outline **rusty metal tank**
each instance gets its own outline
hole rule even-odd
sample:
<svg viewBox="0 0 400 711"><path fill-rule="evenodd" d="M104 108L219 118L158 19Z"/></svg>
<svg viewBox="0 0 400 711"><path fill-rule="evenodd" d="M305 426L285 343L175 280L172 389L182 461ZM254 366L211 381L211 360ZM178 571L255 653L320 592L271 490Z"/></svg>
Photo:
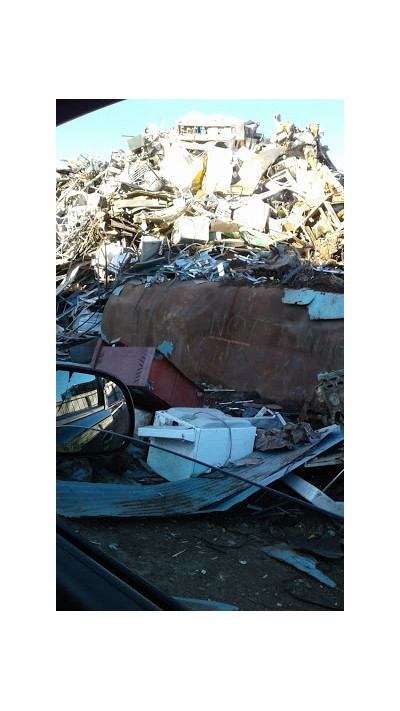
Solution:
<svg viewBox="0 0 400 711"><path fill-rule="evenodd" d="M128 284L117 294L111 295L105 307L102 323L102 333L108 341L120 338L131 345L155 347L166 341L173 346L168 358L189 378L198 384L205 383L243 391L257 391L264 400L277 403L288 409L299 410L314 391L319 373L343 368L343 319L323 320L311 320L306 307L283 303L284 290L281 286L252 288L251 286L211 282L197 284L179 281L152 285L148 288Z"/></svg>

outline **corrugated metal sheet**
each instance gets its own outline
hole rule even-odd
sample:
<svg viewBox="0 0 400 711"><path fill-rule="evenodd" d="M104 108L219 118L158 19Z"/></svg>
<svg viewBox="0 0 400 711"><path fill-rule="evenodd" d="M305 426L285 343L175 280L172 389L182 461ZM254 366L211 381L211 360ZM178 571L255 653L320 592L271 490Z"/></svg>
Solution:
<svg viewBox="0 0 400 711"><path fill-rule="evenodd" d="M250 483L259 484L266 486L283 477L291 471L306 462L312 457L316 456L342 441L344 437L343 428L338 425L333 425L319 430L321 437L316 444L315 441L300 445L291 450L273 451L267 453L268 460L247 470L241 471L241 476L247 479Z"/></svg>
<svg viewBox="0 0 400 711"><path fill-rule="evenodd" d="M250 487L242 482L216 473L213 477L199 477L180 482L169 482L164 484L144 486L140 485L96 484L81 482L57 481L57 513L66 517L95 516L117 516L121 517L138 516L168 516L194 513L205 506L223 499L232 494Z"/></svg>
<svg viewBox="0 0 400 711"><path fill-rule="evenodd" d="M276 402L288 409L300 409L307 398L312 396L319 372L343 368L343 319L311 320L307 309L283 302L284 290L281 286L268 288L212 282L196 284L179 281L153 285L149 288L127 284L120 293L111 295L105 307L102 324L102 332L109 341L119 338L132 345L143 346L156 346L165 340L172 344L173 350L168 357L185 375L198 384L205 383L245 391L256 391L270 402Z"/></svg>
<svg viewBox="0 0 400 711"><path fill-rule="evenodd" d="M343 438L343 429L334 425L320 430L322 439L296 447L292 450L274 453L255 452L261 463L247 467L235 467L230 470L235 474L247 478L249 484L224 474L216 472L177 482L171 482L155 485L94 484L85 482L57 481L57 513L66 517L99 516L137 517L142 516L169 516L209 512L228 509L248 497L259 489L254 483L266 484L280 478L313 457L332 446Z"/></svg>

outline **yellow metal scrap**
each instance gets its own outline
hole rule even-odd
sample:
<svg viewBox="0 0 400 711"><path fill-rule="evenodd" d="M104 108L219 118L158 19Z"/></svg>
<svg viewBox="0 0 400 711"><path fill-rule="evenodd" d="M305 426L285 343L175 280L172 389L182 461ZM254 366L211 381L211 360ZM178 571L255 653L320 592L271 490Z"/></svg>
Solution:
<svg viewBox="0 0 400 711"><path fill-rule="evenodd" d="M289 137L292 131L294 127L294 122L292 121L286 121L281 124L282 126L282 130L286 131Z"/></svg>
<svg viewBox="0 0 400 711"><path fill-rule="evenodd" d="M206 152L203 157L203 164L202 168L197 174L193 180L192 182L191 189L195 192L196 192L202 189L204 179L206 171L208 154Z"/></svg>
<svg viewBox="0 0 400 711"><path fill-rule="evenodd" d="M305 146L303 150L304 156L311 168L314 170L317 168L318 164L317 157L317 153L315 148L310 146Z"/></svg>

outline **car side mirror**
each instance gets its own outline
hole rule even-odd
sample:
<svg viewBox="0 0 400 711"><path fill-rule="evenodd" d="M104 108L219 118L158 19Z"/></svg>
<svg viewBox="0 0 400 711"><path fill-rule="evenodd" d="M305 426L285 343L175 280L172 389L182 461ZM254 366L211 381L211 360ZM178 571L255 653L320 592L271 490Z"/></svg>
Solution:
<svg viewBox="0 0 400 711"><path fill-rule="evenodd" d="M75 363L57 362L56 395L56 455L75 456L94 456L119 452L130 442L124 439L124 435L131 437L134 432L134 409L130 392L125 384L117 378L105 372Z"/></svg>

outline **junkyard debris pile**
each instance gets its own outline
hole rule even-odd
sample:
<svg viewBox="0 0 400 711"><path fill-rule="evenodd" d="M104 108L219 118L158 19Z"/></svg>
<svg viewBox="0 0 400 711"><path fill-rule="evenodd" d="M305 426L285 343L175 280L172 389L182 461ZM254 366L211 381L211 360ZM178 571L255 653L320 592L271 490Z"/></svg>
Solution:
<svg viewBox="0 0 400 711"><path fill-rule="evenodd" d="M128 139L128 150L114 150L109 161L82 157L58 165L56 176L56 208L57 354L63 359L70 359L70 347L101 335L101 317L107 298L127 283L151 285L177 279L200 283L206 281L239 281L255 286L272 286L277 283L298 287L313 286L322 291L342 291L344 260L344 176L329 160L317 122L301 129L275 115L276 130L267 141L257 132L258 122L191 113L179 121L174 128L164 131L150 124L143 134Z"/></svg>

